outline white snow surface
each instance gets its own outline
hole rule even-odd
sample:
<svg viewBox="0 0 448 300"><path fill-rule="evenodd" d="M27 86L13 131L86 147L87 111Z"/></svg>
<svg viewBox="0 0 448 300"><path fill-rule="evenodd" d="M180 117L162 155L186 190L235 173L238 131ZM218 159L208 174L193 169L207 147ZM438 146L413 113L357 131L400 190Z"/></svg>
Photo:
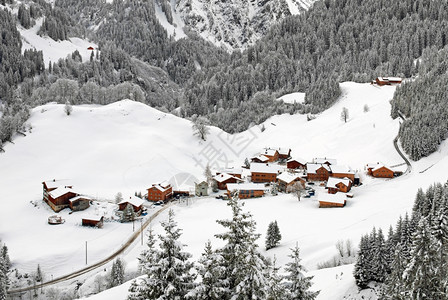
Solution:
<svg viewBox="0 0 448 300"><path fill-rule="evenodd" d="M47 67L50 61L53 63L62 58L65 58L76 50L78 50L84 62L91 58L90 57L92 51L86 49L89 47L97 48L96 44L83 39L74 37L63 41L56 41L47 36L41 37L37 33L42 24L43 18L41 18L36 21L36 25L29 29L25 29L18 25L18 29L22 37L22 51L29 49L35 49L43 52L44 61Z"/></svg>
<svg viewBox="0 0 448 300"><path fill-rule="evenodd" d="M297 92L294 93L286 94L276 99L278 101L283 101L284 103L295 104L293 103L301 104L305 102L305 93Z"/></svg>
<svg viewBox="0 0 448 300"><path fill-rule="evenodd" d="M390 224L395 224L399 216L411 209L418 188L425 188L437 181L445 182L447 178L445 170L448 166L448 147L445 141L439 151L413 164L412 172L399 178L389 179L370 178L365 173L364 166L371 161L380 161L391 166L403 163L392 144L398 131L399 121L390 119L390 104L395 88L391 86L377 87L371 84L341 83L343 94L335 105L309 122L304 115L282 115L272 117L265 122L263 132L256 126L240 134L229 135L213 126L205 143L192 136L191 122L126 99L106 106L74 106L72 116L65 115L63 105L49 104L33 109L29 122L34 129L26 137L16 136L13 144L5 144L5 153L0 154L0 200L5 208L0 211L0 238L8 245L14 266L22 272L34 272L38 263L47 274L59 276L85 266L85 241L88 241L88 259L90 264L112 253L132 234L132 225L106 221L103 229L80 227L82 214L106 214L106 219L111 219L115 205L101 201L83 212L69 213L68 208L59 214L66 220L65 224L53 226L47 225L47 218L55 213L42 201L42 181L52 179L67 179L77 191L101 200L108 199L112 201L116 192L122 192L124 199L136 191L144 191L153 184L187 172L198 178L202 176L208 156L215 151L210 164L213 170L230 167L241 167L245 158L267 145L291 148L291 156L299 156L309 160L314 157L332 157L360 172L363 185L352 189L356 197L348 200L345 208L319 209L316 196L299 201L292 195L282 194L246 200L244 209L252 213L261 237L258 242L262 253L270 257L276 256L279 266L289 262L289 249L298 244L301 250L302 263L315 277L316 286L323 291L318 299L341 299L345 290L356 290L351 276L345 275L342 286L333 281L320 280L315 266L336 254L335 243L339 240L351 239L356 246L361 235L371 231L373 225L386 231ZM214 220L229 218L231 213L225 202L213 197L194 198L188 202L173 206L179 226L183 231L181 239L196 260L200 255L208 239L215 248L223 244L213 236L224 229ZM267 225L277 219L283 237L280 246L266 252L263 247ZM143 248L137 243L123 254L128 270L137 270L137 257ZM163 233L159 221L168 218L165 210L151 225L155 233ZM349 108L350 118L346 124L340 120L341 107ZM370 112L364 113L362 107L369 104ZM317 193L324 191L323 187L316 186ZM332 296L335 285L338 293Z"/></svg>

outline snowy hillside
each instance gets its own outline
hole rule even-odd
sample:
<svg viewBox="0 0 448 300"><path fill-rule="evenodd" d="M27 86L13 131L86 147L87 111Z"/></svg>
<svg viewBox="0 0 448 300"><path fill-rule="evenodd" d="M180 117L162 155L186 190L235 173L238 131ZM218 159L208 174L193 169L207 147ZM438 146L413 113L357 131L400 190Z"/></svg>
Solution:
<svg viewBox="0 0 448 300"><path fill-rule="evenodd" d="M17 136L12 144L5 145L6 152L0 155L0 198L7 209L0 211L0 235L9 248L14 266L23 272L33 272L39 262L44 271L56 276L84 267L84 242L89 242L89 264L113 252L132 232L132 225L106 221L104 228L96 230L79 226L81 213L62 212L68 223L54 227L46 223L48 216L54 214L42 200L42 181L52 179L68 179L77 190L100 200L112 200L117 191L129 196L136 191L143 192L153 183L171 179L181 173L189 173L200 179L208 157L213 167L241 167L245 158L254 155L264 147L291 147L293 156L302 157L308 161L315 157L329 157L362 172L366 163L380 161L391 166L401 164L402 160L395 150L392 142L398 132L398 121L390 118L390 101L395 87L378 87L368 84L342 83L343 96L335 105L309 122L304 115L284 115L272 117L264 123L265 128L263 132L256 126L241 134L229 135L214 127L205 143L192 136L191 122L156 110L140 103L125 100L106 106L75 106L71 116L65 115L63 105L50 104L33 109L29 122L33 129L27 136ZM316 270L316 265L336 255L335 243L339 240L351 239L356 246L361 235L375 226L385 229L412 206L415 193L419 187L426 187L436 181L447 181L445 169L448 165L448 148L445 142L439 152L414 164L410 174L392 180L374 179L362 175L363 186L352 189L355 196L343 209L319 209L315 197L299 201L291 195L267 196L246 201L245 209L253 213L261 238L259 242L261 252L271 258L275 253L280 266L288 261L289 248L299 244L304 265L311 271ZM221 243L212 236L223 230L214 220L229 217L230 213L225 202L211 196L175 206L176 219L183 230L182 240L196 259L202 251L205 243L209 238L215 247ZM278 221L283 238L280 246L267 252L263 250L264 238L268 223L274 220ZM135 244L124 256L130 270L136 270L136 259L142 248ZM109 205L102 203L88 209L86 213L113 212ZM348 107L350 116L346 124L340 120L341 107ZM152 225L157 233L161 229L158 222L167 218L164 212ZM320 299L328 299L329 292L323 291ZM327 286L321 282L316 287L325 290ZM369 108L369 112L363 112L366 104ZM30 254L29 245L34 249Z"/></svg>
<svg viewBox="0 0 448 300"><path fill-rule="evenodd" d="M171 36L175 33L175 38L180 38L184 36L182 28L186 25L205 39L219 46L223 46L229 49L244 48L258 40L272 25L287 16L299 14L310 7L315 0L280 0L258 1L225 1L193 0L160 0L156 2L156 10L159 21L166 29Z"/></svg>

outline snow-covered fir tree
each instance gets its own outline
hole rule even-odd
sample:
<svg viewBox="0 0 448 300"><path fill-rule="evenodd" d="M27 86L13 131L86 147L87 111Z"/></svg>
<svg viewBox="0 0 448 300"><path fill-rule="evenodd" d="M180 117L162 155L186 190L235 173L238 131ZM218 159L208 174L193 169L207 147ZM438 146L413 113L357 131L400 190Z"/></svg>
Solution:
<svg viewBox="0 0 448 300"><path fill-rule="evenodd" d="M308 300L312 300L316 298L320 291L314 292L309 290L312 284L311 282L312 276L307 277L302 273L305 271L302 265L301 266L300 250L297 244L294 248L291 249L292 252L289 256L292 261L288 262L285 267L286 275L285 274L286 299L295 300L295 299Z"/></svg>
<svg viewBox="0 0 448 300"><path fill-rule="evenodd" d="M129 203L128 203L123 211L121 215L121 222L130 222L135 220L135 212L133 206Z"/></svg>
<svg viewBox="0 0 448 300"><path fill-rule="evenodd" d="M271 300L281 300L286 299L286 289L284 284L283 283L283 276L279 275L280 267L277 266L276 262L276 258L275 255L272 263L269 267L270 269L269 282L266 294L266 299Z"/></svg>
<svg viewBox="0 0 448 300"><path fill-rule="evenodd" d="M277 221L272 221L268 226L267 232L266 235L265 246L266 250L268 250L275 247L279 244L282 237L278 226Z"/></svg>
<svg viewBox="0 0 448 300"><path fill-rule="evenodd" d="M192 254L182 251L184 246L179 240L181 233L181 229L177 228L177 224L174 220L174 212L170 209L168 219L168 221L160 222L166 234L158 236L159 241L158 250L155 246L155 239L150 232L147 244L148 248L142 252L139 260L143 273L146 275L140 283L132 285L128 299L130 300L141 299L142 295L146 299L184 299L187 293L195 287L194 278L192 271L193 264L189 260Z"/></svg>
<svg viewBox="0 0 448 300"><path fill-rule="evenodd" d="M73 111L73 106L72 108L71 104L69 100L67 100L64 107L64 111L68 116L71 115L72 111Z"/></svg>
<svg viewBox="0 0 448 300"><path fill-rule="evenodd" d="M108 288L111 288L120 285L124 283L124 279L125 269L123 260L119 258L118 258L113 262L112 267L109 275L108 282Z"/></svg>
<svg viewBox="0 0 448 300"><path fill-rule="evenodd" d="M6 300L7 294L7 283L8 285L7 270L6 265L4 260L3 257L0 256L0 300Z"/></svg>
<svg viewBox="0 0 448 300"><path fill-rule="evenodd" d="M354 269L354 276L357 286L361 288L361 289L367 287L368 282L371 280L371 273L372 265L370 253L370 244L368 235L362 236L360 241L359 250L357 254L357 257Z"/></svg>

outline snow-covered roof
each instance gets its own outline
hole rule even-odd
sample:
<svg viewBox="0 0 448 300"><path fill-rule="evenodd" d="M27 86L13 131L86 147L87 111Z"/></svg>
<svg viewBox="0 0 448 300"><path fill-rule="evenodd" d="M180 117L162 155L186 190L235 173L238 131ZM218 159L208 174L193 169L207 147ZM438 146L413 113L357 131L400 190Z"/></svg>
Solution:
<svg viewBox="0 0 448 300"><path fill-rule="evenodd" d="M286 182L288 184L300 178L300 174L296 173L284 172L277 176L277 179Z"/></svg>
<svg viewBox="0 0 448 300"><path fill-rule="evenodd" d="M252 158L252 160L256 159L262 162L268 162L269 160L269 158L267 156L260 154Z"/></svg>
<svg viewBox="0 0 448 300"><path fill-rule="evenodd" d="M77 196L68 200L71 202L74 202L80 199L85 199L91 201L89 200L93 200L92 198L85 196Z"/></svg>
<svg viewBox="0 0 448 300"><path fill-rule="evenodd" d="M170 183L168 181L164 181L158 184L161 186L161 187L166 189L170 187Z"/></svg>
<svg viewBox="0 0 448 300"><path fill-rule="evenodd" d="M326 193L319 193L318 198L319 202L327 202L331 203L344 204L346 200L347 199L345 194L343 193L330 194Z"/></svg>
<svg viewBox="0 0 448 300"><path fill-rule="evenodd" d="M68 186L71 184L68 184L68 180L58 180L54 179L52 180L44 181L43 184L45 184L48 189L59 188L57 187L64 186Z"/></svg>
<svg viewBox="0 0 448 300"><path fill-rule="evenodd" d="M238 178L231 175L227 173L221 173L221 174L214 176L213 179L220 183L232 178L239 180L242 180Z"/></svg>
<svg viewBox="0 0 448 300"><path fill-rule="evenodd" d="M75 193L76 193L73 189L64 187L59 187L54 190L48 193L54 199L58 198L70 192Z"/></svg>
<svg viewBox="0 0 448 300"><path fill-rule="evenodd" d="M238 190L236 191L245 190L264 190L265 188L264 184L262 183L229 183L227 184L227 188L229 191Z"/></svg>
<svg viewBox="0 0 448 300"><path fill-rule="evenodd" d="M355 174L356 173L347 166L343 165L331 165L330 168L333 173L351 174Z"/></svg>
<svg viewBox="0 0 448 300"><path fill-rule="evenodd" d="M126 199L125 199L118 203L119 204L129 203L130 204L136 207L143 205L144 201L141 199L135 196L131 196Z"/></svg>
<svg viewBox="0 0 448 300"><path fill-rule="evenodd" d="M218 173L222 173L235 174L239 174L241 175L243 171L242 170L241 168L235 168L231 167L233 168L225 168L218 170L217 174Z"/></svg>
<svg viewBox="0 0 448 300"><path fill-rule="evenodd" d="M385 77L384 79L391 81L402 81L402 78L398 77Z"/></svg>
<svg viewBox="0 0 448 300"><path fill-rule="evenodd" d="M367 164L367 169L372 169L372 171L375 171L383 167L384 167L391 170L391 169L392 168L388 167L382 163L378 162L376 163L371 163Z"/></svg>
<svg viewBox="0 0 448 300"><path fill-rule="evenodd" d="M325 164L307 163L307 173L311 174L315 174L317 170L321 168L322 167L326 169L326 170L330 172L331 171L329 166Z"/></svg>
<svg viewBox="0 0 448 300"><path fill-rule="evenodd" d="M290 148L279 148L279 149L278 151L280 155L289 155L289 154L291 150Z"/></svg>
<svg viewBox="0 0 448 300"><path fill-rule="evenodd" d="M165 181L159 184L154 184L153 183L152 188L155 188L162 192L164 192L170 188L172 186L167 182Z"/></svg>
<svg viewBox="0 0 448 300"><path fill-rule="evenodd" d="M295 157L297 158L292 158L287 161L288 162L296 161L301 164L304 165L308 164L306 163L308 162L304 159L299 157Z"/></svg>
<svg viewBox="0 0 448 300"><path fill-rule="evenodd" d="M274 174L278 173L278 172L280 168L277 166L267 164L263 163L251 163L250 166L250 172L253 173L265 173Z"/></svg>
<svg viewBox="0 0 448 300"><path fill-rule="evenodd" d="M333 165L337 165L337 161L338 160L329 158L323 157L325 158L315 158L313 159L313 163L318 164L323 164L328 162L329 164Z"/></svg>
<svg viewBox="0 0 448 300"><path fill-rule="evenodd" d="M390 170L392 169L382 164L379 164L378 166L372 169L372 171L375 171L384 167L385 168Z"/></svg>
<svg viewBox="0 0 448 300"><path fill-rule="evenodd" d="M100 221L102 221L100 220L104 217L103 216L95 215L87 215L89 216L85 216L81 219L85 220Z"/></svg>
<svg viewBox="0 0 448 300"><path fill-rule="evenodd" d="M279 151L278 150L269 148L264 148L264 149L261 154L264 155L271 156L275 156L275 153Z"/></svg>
<svg viewBox="0 0 448 300"><path fill-rule="evenodd" d="M346 186L349 186L351 181L351 180L347 178L343 178L329 177L327 183L326 187L329 188L337 188L336 184L341 183L342 183Z"/></svg>

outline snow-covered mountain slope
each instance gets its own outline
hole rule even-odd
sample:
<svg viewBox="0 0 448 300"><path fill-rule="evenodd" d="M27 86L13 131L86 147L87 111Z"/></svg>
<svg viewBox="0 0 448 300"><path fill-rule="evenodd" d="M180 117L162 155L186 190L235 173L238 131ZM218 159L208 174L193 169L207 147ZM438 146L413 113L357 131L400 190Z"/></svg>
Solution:
<svg viewBox="0 0 448 300"><path fill-rule="evenodd" d="M229 49L244 48L252 44L266 33L269 28L275 23L289 15L295 15L300 13L309 8L315 0L249 0L245 1L233 0L228 1L212 0L157 0L156 4L159 20L165 27L170 34L176 31L176 37L182 37L184 34L181 28L185 25L206 39L219 46L224 46Z"/></svg>
<svg viewBox="0 0 448 300"><path fill-rule="evenodd" d="M33 109L29 122L34 129L25 136L17 136L12 144L5 145L6 152L0 155L0 201L6 209L0 210L0 238L8 245L14 266L23 272L33 272L39 262L45 272L56 276L84 267L84 242L89 242L89 264L113 252L132 232L132 225L108 221L102 230L79 227L81 213L69 214L67 210L61 213L67 220L66 224L52 227L46 223L48 216L54 214L42 201L42 181L52 179L68 179L78 191L99 199L113 199L117 191L129 196L136 191L144 192L152 184L186 173L199 179L208 158L212 167L241 166L245 158L253 155L263 147L291 147L293 157L302 157L308 161L315 157L330 157L361 171L363 186L353 189L354 196L343 209L319 209L315 197L299 201L291 195L267 196L246 201L245 209L252 212L261 236L259 244L263 254L271 257L275 255L280 266L288 261L289 249L298 242L305 267L313 272L317 264L331 258L336 252L335 243L339 240L351 239L356 246L362 234L370 231L373 226L386 229L397 220L398 216L411 209L416 191L420 187L424 188L436 181L447 181L445 170L448 166L448 143L443 143L439 152L413 164L413 170L410 174L390 180L368 178L363 172L366 163L381 161L389 166L403 163L392 143L398 131L398 121L390 118L390 101L395 87L378 87L368 84L342 83L343 95L335 105L309 122L304 115L288 115L274 116L265 122L263 133L257 125L244 133L229 135L213 126L205 143L192 136L191 122L159 111L142 104L126 100L105 106L75 106L71 116L65 115L63 105L49 104ZM212 236L223 230L214 220L229 217L230 212L225 202L212 196L173 206L178 224L184 230L181 240L196 259L203 250L205 242L210 239L216 248L221 243ZM264 236L268 223L274 220L278 221L283 238L280 246L267 252L263 250ZM124 254L128 270L135 270L141 246L136 244ZM350 118L346 124L340 120L341 107L348 107ZM164 213L152 225L156 233L161 233L160 221L168 216ZM102 211L101 205L95 205L84 212L94 214ZM339 299L327 297L332 294L327 291L318 299ZM326 289L325 283L319 282L319 289ZM362 111L365 104L371 109L367 112Z"/></svg>

